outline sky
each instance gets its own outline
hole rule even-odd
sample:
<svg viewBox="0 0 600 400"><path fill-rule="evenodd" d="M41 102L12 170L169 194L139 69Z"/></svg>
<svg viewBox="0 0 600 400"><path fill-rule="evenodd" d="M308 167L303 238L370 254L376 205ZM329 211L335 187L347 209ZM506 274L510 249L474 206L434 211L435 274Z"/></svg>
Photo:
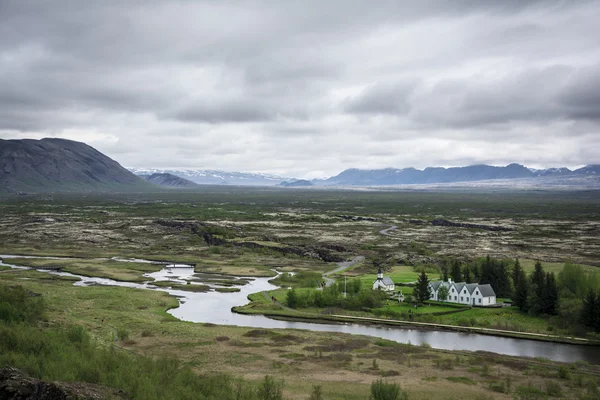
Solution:
<svg viewBox="0 0 600 400"><path fill-rule="evenodd" d="M395 1L313 0L293 1L161 1L0 0L0 139L59 137L86 142L127 167L206 169L268 173L301 178L330 177L347 168L395 168L481 164L504 165L515 162L537 168L565 166L574 167L600 163L600 1L446 0Z"/></svg>

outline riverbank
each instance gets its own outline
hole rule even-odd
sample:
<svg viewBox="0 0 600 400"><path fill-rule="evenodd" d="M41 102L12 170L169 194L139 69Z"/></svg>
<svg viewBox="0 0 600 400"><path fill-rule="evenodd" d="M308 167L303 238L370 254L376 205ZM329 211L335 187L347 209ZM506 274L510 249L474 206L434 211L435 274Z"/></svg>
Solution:
<svg viewBox="0 0 600 400"><path fill-rule="evenodd" d="M300 321L316 323L329 323L333 322L369 325L378 325L429 330L434 330L481 334L485 335L521 339L579 345L600 346L600 341L571 336L563 336L532 332L515 331L481 327L465 326L437 323L413 321L352 315L332 314L323 314L324 310L312 309L308 311L291 309L278 302L265 302L259 294L248 295L249 305L232 307L231 311L237 313L245 315L261 315L275 319L293 321ZM283 299L283 290L272 291L278 297ZM270 295L265 297L269 299Z"/></svg>
<svg viewBox="0 0 600 400"><path fill-rule="evenodd" d="M205 376L213 376L224 373L257 384L267 374L285 382L284 395L286 399L306 399L313 385L322 385L324 398L332 400L363 400L368 398L369 384L379 378L400 383L410 394L410 400L438 398L494 398L509 399L520 391L536 389L545 392L550 389L579 396L588 393L600 374L600 367L581 361L574 363L562 363L548 360L508 356L484 352L438 350L426 345L405 344L369 336L331 332L319 332L302 329L277 329L230 326L207 323L191 323L178 320L165 311L177 306L178 300L162 291L103 286L78 287L64 281L46 281L50 274L31 270L14 270L0 274L0 284L22 285L33 293L41 294L48 306L47 318L57 328L75 325L83 327L99 346L110 346L115 338L113 328L117 331L124 349L154 357L170 357L192 367L195 373Z"/></svg>

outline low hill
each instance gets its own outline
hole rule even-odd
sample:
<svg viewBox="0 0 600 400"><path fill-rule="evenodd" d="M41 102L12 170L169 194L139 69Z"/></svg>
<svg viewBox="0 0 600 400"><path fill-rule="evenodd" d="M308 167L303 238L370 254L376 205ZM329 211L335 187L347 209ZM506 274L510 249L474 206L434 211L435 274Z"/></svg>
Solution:
<svg viewBox="0 0 600 400"><path fill-rule="evenodd" d="M0 192L40 192L63 191L134 191L151 189L152 186L123 167L117 162L84 143L64 139L47 138L39 140L26 139L20 140L0 140Z"/></svg>
<svg viewBox="0 0 600 400"><path fill-rule="evenodd" d="M151 183L161 186L176 188L188 188L197 187L198 185L191 181L169 173L155 173L150 175L138 175L142 178Z"/></svg>
<svg viewBox="0 0 600 400"><path fill-rule="evenodd" d="M312 182L307 180L297 180L295 181L290 181L292 182L285 181L280 183L279 186L284 187L294 188L305 187L309 187L314 186Z"/></svg>

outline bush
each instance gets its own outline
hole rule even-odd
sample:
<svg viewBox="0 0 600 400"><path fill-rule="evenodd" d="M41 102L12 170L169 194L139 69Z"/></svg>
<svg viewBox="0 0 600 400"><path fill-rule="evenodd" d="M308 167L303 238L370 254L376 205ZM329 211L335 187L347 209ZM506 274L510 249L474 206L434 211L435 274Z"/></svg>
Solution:
<svg viewBox="0 0 600 400"><path fill-rule="evenodd" d="M408 400L408 396L407 393L401 391L400 386L396 384L384 382L381 378L371 384L369 400Z"/></svg>
<svg viewBox="0 0 600 400"><path fill-rule="evenodd" d="M323 398L322 387L319 385L313 385L312 391L309 399L312 400L323 400Z"/></svg>
<svg viewBox="0 0 600 400"><path fill-rule="evenodd" d="M558 397L562 396L562 389L561 385L557 382L553 381L546 381L546 393L550 396L554 397Z"/></svg>
<svg viewBox="0 0 600 400"><path fill-rule="evenodd" d="M278 381L270 375L266 375L263 381L259 387L257 393L258 398L261 400L282 400L283 396L282 392L284 384L283 381Z"/></svg>
<svg viewBox="0 0 600 400"><path fill-rule="evenodd" d="M12 286L0 285L0 320L9 323L15 323L22 322L32 324L42 318L45 310L45 305L42 297L29 292L20 286Z"/></svg>

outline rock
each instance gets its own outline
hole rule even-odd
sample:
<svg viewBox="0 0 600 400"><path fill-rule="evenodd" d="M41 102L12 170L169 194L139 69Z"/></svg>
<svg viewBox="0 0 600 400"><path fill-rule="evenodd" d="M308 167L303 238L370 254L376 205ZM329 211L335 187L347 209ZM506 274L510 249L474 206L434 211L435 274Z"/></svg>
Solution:
<svg viewBox="0 0 600 400"><path fill-rule="evenodd" d="M482 229L490 231L512 231L514 229L500 226L492 226L479 224L465 223L459 223L453 222L440 218L431 221L432 225L437 226L456 227L469 228Z"/></svg>
<svg viewBox="0 0 600 400"><path fill-rule="evenodd" d="M122 391L117 390L93 384L83 383L72 383L48 382L33 378L28 376L18 369L10 367L0 369L0 399L7 400L83 400L110 399L128 399Z"/></svg>

